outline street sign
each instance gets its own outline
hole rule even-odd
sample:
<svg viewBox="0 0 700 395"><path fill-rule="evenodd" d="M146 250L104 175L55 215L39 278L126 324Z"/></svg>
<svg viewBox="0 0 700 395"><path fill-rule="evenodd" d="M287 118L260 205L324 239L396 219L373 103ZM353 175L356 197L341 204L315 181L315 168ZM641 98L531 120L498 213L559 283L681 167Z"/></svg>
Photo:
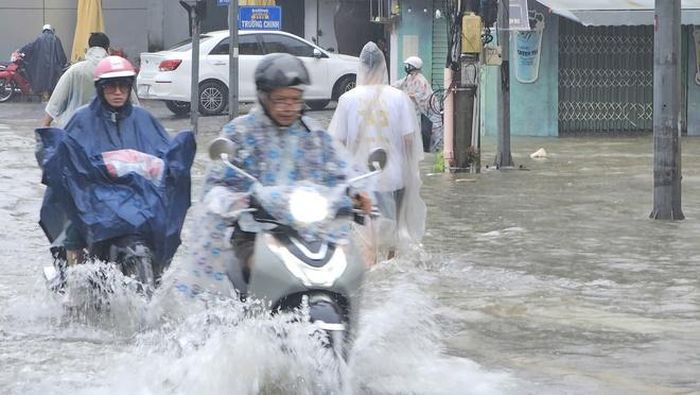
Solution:
<svg viewBox="0 0 700 395"><path fill-rule="evenodd" d="M220 6L228 6L230 4L230 0L217 0L217 5Z"/></svg>
<svg viewBox="0 0 700 395"><path fill-rule="evenodd" d="M278 6L241 6L239 9L239 16L238 25L240 30L281 30L282 26L282 9Z"/></svg>

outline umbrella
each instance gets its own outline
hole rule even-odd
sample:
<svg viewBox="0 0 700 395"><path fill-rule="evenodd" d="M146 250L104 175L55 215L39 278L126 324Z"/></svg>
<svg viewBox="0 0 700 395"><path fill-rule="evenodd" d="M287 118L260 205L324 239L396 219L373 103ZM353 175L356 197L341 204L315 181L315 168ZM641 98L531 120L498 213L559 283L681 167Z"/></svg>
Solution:
<svg viewBox="0 0 700 395"><path fill-rule="evenodd" d="M78 0L76 25L71 56L71 62L75 62L84 58L84 55L88 47L88 40L91 32L104 32L104 24L101 0Z"/></svg>

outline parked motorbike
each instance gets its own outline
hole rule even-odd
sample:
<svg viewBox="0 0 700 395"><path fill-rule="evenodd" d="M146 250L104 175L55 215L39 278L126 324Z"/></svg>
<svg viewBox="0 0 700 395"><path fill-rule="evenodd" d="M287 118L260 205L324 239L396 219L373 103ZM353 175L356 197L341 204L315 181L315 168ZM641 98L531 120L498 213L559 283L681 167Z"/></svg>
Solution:
<svg viewBox="0 0 700 395"><path fill-rule="evenodd" d="M351 237L353 221L362 224L367 219L363 212L348 206L347 192L350 186L380 173L386 164L386 151L377 149L369 156L369 167L372 171L333 188L318 185L307 181L285 186L262 186L257 179L231 163L228 159L235 151L234 143L226 138L218 138L211 143L209 151L211 159L224 161L225 165L254 182L254 186L249 210L238 217L235 224L237 230L256 233L253 253L248 263L236 259L229 271L229 278L240 295L262 301L271 312L308 310L308 319L326 335L327 343L339 357L346 358L350 339L357 322L361 286L366 267L359 245Z"/></svg>
<svg viewBox="0 0 700 395"><path fill-rule="evenodd" d="M32 89L28 78L24 60L24 54L16 51L11 54L11 62L0 64L0 103L9 101L13 97L16 95L32 95Z"/></svg>

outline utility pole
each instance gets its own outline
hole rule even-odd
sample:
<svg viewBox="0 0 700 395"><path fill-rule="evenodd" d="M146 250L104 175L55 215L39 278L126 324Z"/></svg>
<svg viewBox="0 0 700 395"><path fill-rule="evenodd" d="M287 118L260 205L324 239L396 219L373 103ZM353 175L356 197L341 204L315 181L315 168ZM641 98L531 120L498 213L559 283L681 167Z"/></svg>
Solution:
<svg viewBox="0 0 700 395"><path fill-rule="evenodd" d="M495 168L513 167L514 165L512 158L510 144L510 99L509 44L510 31L509 14L509 0L499 0L499 11L498 24L499 42L502 52L501 79L500 96L501 102L498 108L498 120L497 153L494 162Z"/></svg>
<svg viewBox="0 0 700 395"><path fill-rule="evenodd" d="M677 220L685 219L681 207L681 147L680 143L681 83L680 49L681 37L681 0L655 0L654 65L653 131L654 151L653 190L653 210L649 217L654 219Z"/></svg>
<svg viewBox="0 0 700 395"><path fill-rule="evenodd" d="M228 18L230 43L229 50L229 86L228 93L229 115L229 120L233 119L239 115L239 103L238 98L239 84L239 80L238 76L239 72L238 63L239 56L238 29L238 0L234 0L229 2L228 11Z"/></svg>

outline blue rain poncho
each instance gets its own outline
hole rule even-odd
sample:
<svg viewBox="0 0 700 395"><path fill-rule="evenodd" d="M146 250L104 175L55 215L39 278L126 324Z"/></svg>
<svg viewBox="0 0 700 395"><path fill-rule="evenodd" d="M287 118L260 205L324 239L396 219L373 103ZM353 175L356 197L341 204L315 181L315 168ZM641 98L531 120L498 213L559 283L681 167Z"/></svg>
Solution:
<svg viewBox="0 0 700 395"><path fill-rule="evenodd" d="M60 76L64 66L67 64L67 59L60 39L56 36L52 30L48 29L43 31L37 39L21 48L20 52L25 53L25 60L32 90L36 93L49 92L53 90Z"/></svg>
<svg viewBox="0 0 700 395"><path fill-rule="evenodd" d="M54 241L64 229L66 220L72 221L88 244L128 235L140 235L149 243L159 264L167 266L180 243L180 233L190 202L190 170L196 150L194 135L188 131L180 133L172 139L157 120L145 110L127 103L121 113L111 113L97 97L89 105L78 110L63 130L55 128L43 128L35 130L44 150L38 156L44 169L42 181L47 187L41 211L41 225L50 241Z"/></svg>

